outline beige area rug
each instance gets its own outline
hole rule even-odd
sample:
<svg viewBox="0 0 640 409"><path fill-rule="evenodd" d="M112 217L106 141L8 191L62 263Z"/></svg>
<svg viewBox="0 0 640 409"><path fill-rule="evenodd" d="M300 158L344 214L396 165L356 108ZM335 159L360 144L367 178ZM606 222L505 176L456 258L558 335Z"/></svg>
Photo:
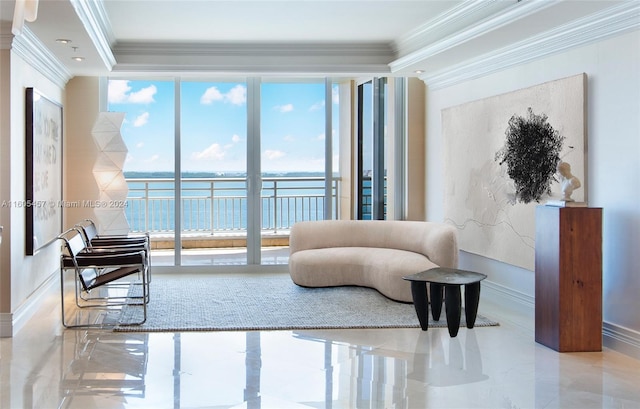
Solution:
<svg viewBox="0 0 640 409"><path fill-rule="evenodd" d="M331 329L350 328L420 328L413 304L401 303L388 299L373 289L351 286L323 288L304 288L293 283L288 274L222 276L210 275L181 277L173 275L164 277L156 274L150 284L150 298L147 321L141 326L117 326L114 331L127 332L171 332L194 331ZM141 317L141 307L125 307L120 318L121 324ZM475 327L494 326L499 324L478 314ZM430 322L430 327L446 327L444 309L439 322ZM461 319L461 327L465 326L464 310Z"/></svg>

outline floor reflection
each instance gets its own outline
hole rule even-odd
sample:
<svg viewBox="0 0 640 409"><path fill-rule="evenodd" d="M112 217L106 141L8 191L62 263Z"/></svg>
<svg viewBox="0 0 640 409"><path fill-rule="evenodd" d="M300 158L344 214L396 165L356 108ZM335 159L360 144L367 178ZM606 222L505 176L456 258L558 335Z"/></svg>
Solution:
<svg viewBox="0 0 640 409"><path fill-rule="evenodd" d="M422 332L419 336L416 350L413 356L413 371L407 376L411 379L426 383L431 386L440 387L474 383L488 379L488 375L483 373L481 351L478 345L475 331L465 331L464 351L459 337L451 338L446 342L440 337L432 337L430 332Z"/></svg>
<svg viewBox="0 0 640 409"><path fill-rule="evenodd" d="M149 333L133 333L124 338L120 335L109 331L68 331L64 335L75 337L76 341L72 351L62 350L62 362L69 362L63 371L60 387L60 391L62 398L60 407L67 407L72 405L73 401L83 397L112 396L143 399L146 392L145 377L147 370ZM65 357L66 352L74 355L71 357Z"/></svg>
<svg viewBox="0 0 640 409"><path fill-rule="evenodd" d="M336 332L334 337L327 337L326 331L322 336L314 336L313 331L306 331L294 334L298 338L325 344L324 368L326 376L325 395L326 407L331 407L331 402L348 402L350 407L380 407L411 408L412 403L407 398L414 381L434 387L441 387L475 383L486 380L490 377L483 371L482 356L475 331L463 331L457 338L443 337L442 331L421 331L417 338L414 349L403 354L383 348L372 346L365 338L353 337L359 333L348 333ZM422 389L423 393L422 399L427 402L426 389ZM419 391L413 391L414 398Z"/></svg>
<svg viewBox="0 0 640 409"><path fill-rule="evenodd" d="M262 359L260 333L258 332L246 332L246 341L247 351L245 360L246 374L246 386L244 392L244 399L247 409L260 409L262 405L260 393Z"/></svg>
<svg viewBox="0 0 640 409"><path fill-rule="evenodd" d="M57 291L13 339L0 339L0 408L102 408L261 408L389 408L554 407L640 407L640 394L636 385L640 375L640 362L610 350L594 353L559 353L534 342L533 318L505 314L501 306L482 302L483 314L501 321L500 327L462 329L456 338L450 338L446 328L434 328L424 332L417 328L281 331L229 331L165 333L112 332L108 330L66 330L60 327L60 299Z"/></svg>

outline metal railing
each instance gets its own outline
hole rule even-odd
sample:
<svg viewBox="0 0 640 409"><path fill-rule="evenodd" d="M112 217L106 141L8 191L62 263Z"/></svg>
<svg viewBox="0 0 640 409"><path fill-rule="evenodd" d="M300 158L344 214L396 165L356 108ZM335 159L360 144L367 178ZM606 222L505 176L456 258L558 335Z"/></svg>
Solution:
<svg viewBox="0 0 640 409"><path fill-rule="evenodd" d="M181 209L182 231L187 232L213 234L227 232L245 232L247 227L247 201L246 180L242 178L221 177L217 178L181 178ZM261 198L262 214L262 230L276 232L290 229L295 222L307 220L324 220L325 197L324 192L325 177L263 177ZM175 228L175 209L174 180L170 178L127 178L129 190L125 212L132 231L156 233L173 232ZM339 188L339 178L334 178L332 182L333 213L335 218Z"/></svg>

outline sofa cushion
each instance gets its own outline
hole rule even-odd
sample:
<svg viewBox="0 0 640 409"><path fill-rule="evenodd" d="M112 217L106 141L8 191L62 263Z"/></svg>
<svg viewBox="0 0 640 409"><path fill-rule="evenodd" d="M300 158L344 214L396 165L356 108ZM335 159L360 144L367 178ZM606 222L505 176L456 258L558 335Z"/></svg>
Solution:
<svg viewBox="0 0 640 409"><path fill-rule="evenodd" d="M457 230L452 226L444 223L409 221L379 220L327 220L323 221L308 221L295 223L292 227L290 238L290 254L303 250L326 248L353 247L371 247L404 250L422 254L440 267L456 268L458 263Z"/></svg>
<svg viewBox="0 0 640 409"><path fill-rule="evenodd" d="M423 255L410 251L395 249L372 247L331 247L296 251L291 254L289 259L291 277L296 284L309 287L320 287L350 285L356 285L374 288L386 296L392 299L405 302L412 302L410 283L402 279L402 277L438 266Z"/></svg>

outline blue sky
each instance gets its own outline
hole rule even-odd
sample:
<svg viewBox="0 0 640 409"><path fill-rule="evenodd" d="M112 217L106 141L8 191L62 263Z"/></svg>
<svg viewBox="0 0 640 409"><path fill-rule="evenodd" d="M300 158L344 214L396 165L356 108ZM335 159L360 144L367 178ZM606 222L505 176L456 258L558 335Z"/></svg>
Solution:
<svg viewBox="0 0 640 409"><path fill-rule="evenodd" d="M185 81L181 85L181 159L183 172L244 172L246 168L247 124L246 84L237 82L207 82ZM312 83L272 83L264 82L261 89L261 159L263 172L311 171L324 172L324 146L325 142L324 113L324 82ZM129 151L124 171L174 171L174 81L145 81L109 80L109 110L127 113L121 132ZM337 89L333 88L334 119L338 111L337 100ZM332 125L337 129L337 121Z"/></svg>

